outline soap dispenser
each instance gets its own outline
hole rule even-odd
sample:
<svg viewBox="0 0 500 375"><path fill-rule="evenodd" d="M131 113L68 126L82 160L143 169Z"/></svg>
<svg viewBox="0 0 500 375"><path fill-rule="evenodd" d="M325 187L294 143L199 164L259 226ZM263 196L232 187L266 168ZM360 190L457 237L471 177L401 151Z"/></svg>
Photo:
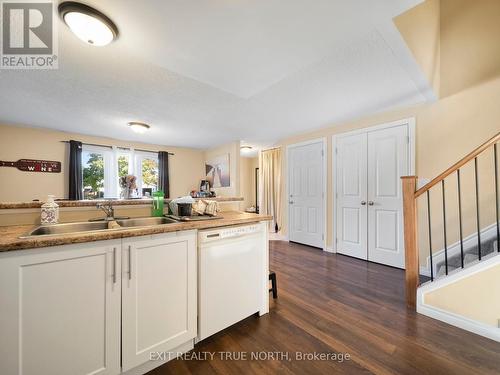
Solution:
<svg viewBox="0 0 500 375"><path fill-rule="evenodd" d="M153 193L152 198L153 199L152 204L152 216L157 217L162 217L164 214L164 195L163 191L157 191Z"/></svg>
<svg viewBox="0 0 500 375"><path fill-rule="evenodd" d="M55 203L54 199L54 195L48 195L47 202L42 205L41 208L41 224L57 224L59 219L59 207L57 203Z"/></svg>

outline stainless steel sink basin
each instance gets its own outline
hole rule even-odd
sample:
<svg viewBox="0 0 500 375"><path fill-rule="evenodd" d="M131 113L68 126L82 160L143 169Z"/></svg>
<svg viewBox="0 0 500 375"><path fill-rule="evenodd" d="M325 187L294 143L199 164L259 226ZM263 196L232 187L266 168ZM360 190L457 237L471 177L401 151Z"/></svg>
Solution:
<svg viewBox="0 0 500 375"><path fill-rule="evenodd" d="M108 230L108 222L79 222L77 223L71 223L48 225L42 225L36 228L23 237L22 238L26 237L48 235L54 235L75 233L82 232L93 231Z"/></svg>
<svg viewBox="0 0 500 375"><path fill-rule="evenodd" d="M108 221L90 222L82 222L47 225L42 225L34 229L24 236L19 237L22 238L28 238L33 237L57 235L101 231L114 231L122 229L128 229L136 227L142 227L175 223L177 222L172 219L164 217L148 217L144 218L140 218L116 220L116 223L121 227L110 229L108 229Z"/></svg>
<svg viewBox="0 0 500 375"><path fill-rule="evenodd" d="M176 221L172 219L164 217L148 217L146 218L135 218L123 220L117 220L116 222L122 227L128 228L133 227L140 227L145 226L158 225L176 223Z"/></svg>

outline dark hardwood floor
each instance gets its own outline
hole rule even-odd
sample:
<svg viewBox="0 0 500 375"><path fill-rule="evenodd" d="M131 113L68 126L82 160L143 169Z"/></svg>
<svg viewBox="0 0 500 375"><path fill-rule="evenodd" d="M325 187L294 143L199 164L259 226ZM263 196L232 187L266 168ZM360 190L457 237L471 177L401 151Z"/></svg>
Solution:
<svg viewBox="0 0 500 375"><path fill-rule="evenodd" d="M215 353L214 359L174 360L152 371L149 375L172 374L273 374L278 372L292 374L361 374L365 373L386 374L500 374L500 344L416 313L406 309L404 299L404 271L339 255L324 253L320 250L297 244L271 241L270 252L270 267L277 273L278 285L278 299L270 302L270 313L262 317L251 317L198 344L192 353L201 356L205 352ZM245 352L249 358L252 352L279 352L268 360L223 360L218 352ZM308 353L349 353L350 359L342 362L333 360L297 360L295 352Z"/></svg>

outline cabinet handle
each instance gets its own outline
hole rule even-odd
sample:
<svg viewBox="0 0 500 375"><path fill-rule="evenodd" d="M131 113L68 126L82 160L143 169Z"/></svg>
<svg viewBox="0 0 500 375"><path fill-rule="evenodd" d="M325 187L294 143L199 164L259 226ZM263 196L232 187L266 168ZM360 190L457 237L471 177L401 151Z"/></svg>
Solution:
<svg viewBox="0 0 500 375"><path fill-rule="evenodd" d="M366 201L361 201L361 205L366 205Z"/></svg>
<svg viewBox="0 0 500 375"><path fill-rule="evenodd" d="M369 201L368 204L368 205L373 206L374 204L374 202L373 201Z"/></svg>
<svg viewBox="0 0 500 375"><path fill-rule="evenodd" d="M112 259L113 265L113 272L112 276L113 284L116 284L117 279L116 270L116 258L117 260L116 253L116 247L114 247L113 250L113 261Z"/></svg>
<svg viewBox="0 0 500 375"><path fill-rule="evenodd" d="M132 276L132 270L131 263L132 265L131 256L131 245L129 245L128 248L128 258L129 280L131 280Z"/></svg>

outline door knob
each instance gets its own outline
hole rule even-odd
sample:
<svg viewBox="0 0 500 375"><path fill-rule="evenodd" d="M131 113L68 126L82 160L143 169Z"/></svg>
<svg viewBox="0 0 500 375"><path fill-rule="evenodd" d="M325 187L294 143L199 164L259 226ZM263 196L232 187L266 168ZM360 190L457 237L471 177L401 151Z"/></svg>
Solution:
<svg viewBox="0 0 500 375"><path fill-rule="evenodd" d="M362 206L366 205L366 201L361 201L361 205L364 205Z"/></svg>
<svg viewBox="0 0 500 375"><path fill-rule="evenodd" d="M293 204L294 202L293 201L289 201L289 204Z"/></svg>
<svg viewBox="0 0 500 375"><path fill-rule="evenodd" d="M374 202L373 201L369 201L368 204L368 205L373 206L374 204Z"/></svg>

